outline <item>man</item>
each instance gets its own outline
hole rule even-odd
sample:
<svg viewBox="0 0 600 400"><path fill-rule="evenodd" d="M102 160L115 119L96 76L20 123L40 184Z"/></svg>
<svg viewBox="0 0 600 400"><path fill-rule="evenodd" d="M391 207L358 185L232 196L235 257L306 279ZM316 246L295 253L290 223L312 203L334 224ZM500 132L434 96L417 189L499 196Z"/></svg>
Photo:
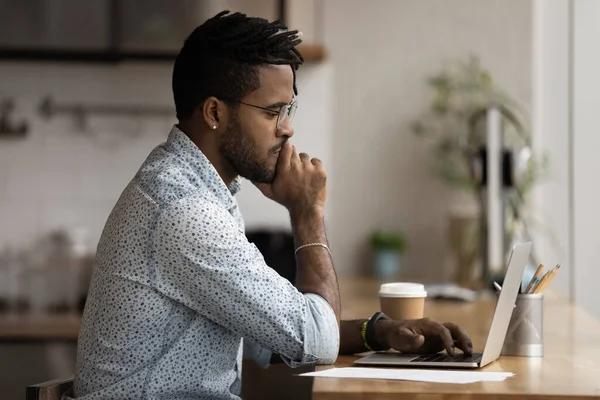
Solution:
<svg viewBox="0 0 600 400"><path fill-rule="evenodd" d="M282 23L223 12L205 22L188 37L174 65L173 88L178 121L165 143L154 149L119 199L108 220L101 237L79 339L73 397L82 399L155 398L201 398L234 399L240 396L242 343L260 364L267 365L273 354L291 366L333 363L338 354L351 354L372 349L394 348L403 351L436 352L444 349L453 354L455 341L465 353L471 353L471 339L457 326L428 320L393 321L380 314L368 320L340 322L340 303L337 282L322 217L326 198L326 174L321 161L299 152L288 140L295 134L291 124L296 107L295 72L303 60L295 48L300 42L297 31L288 31ZM240 187L240 176L252 181L266 196L288 208L296 244L297 268L296 288L266 265L261 254L245 237L243 221L234 196Z"/></svg>

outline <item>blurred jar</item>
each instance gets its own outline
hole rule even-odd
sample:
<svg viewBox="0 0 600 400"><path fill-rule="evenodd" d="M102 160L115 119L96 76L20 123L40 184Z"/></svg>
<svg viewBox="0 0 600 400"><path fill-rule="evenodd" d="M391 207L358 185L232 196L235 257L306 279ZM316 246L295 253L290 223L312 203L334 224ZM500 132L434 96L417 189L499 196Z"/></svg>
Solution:
<svg viewBox="0 0 600 400"><path fill-rule="evenodd" d="M23 312L26 306L26 295L24 290L25 282L24 283L25 276L23 272L24 268L24 257L23 253L16 250L10 246L6 246L0 254L0 301L3 303L5 311L10 314L15 314Z"/></svg>

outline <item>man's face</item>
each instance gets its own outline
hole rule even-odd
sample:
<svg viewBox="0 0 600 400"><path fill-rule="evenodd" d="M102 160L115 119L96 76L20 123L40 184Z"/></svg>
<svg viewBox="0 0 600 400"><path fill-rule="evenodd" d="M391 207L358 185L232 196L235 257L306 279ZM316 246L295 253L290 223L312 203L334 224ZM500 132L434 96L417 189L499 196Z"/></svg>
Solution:
<svg viewBox="0 0 600 400"><path fill-rule="evenodd" d="M261 87L240 100L245 104L239 104L231 114L227 125L226 132L222 137L220 146L222 154L232 166L237 174L249 180L260 183L270 183L274 180L276 166L280 148L287 139L293 135L293 129L289 120L282 122L277 129L277 115L282 106L290 103L293 98L293 74L289 65L270 65L259 67L259 72ZM249 104L265 108L274 111L271 112L247 105Z"/></svg>

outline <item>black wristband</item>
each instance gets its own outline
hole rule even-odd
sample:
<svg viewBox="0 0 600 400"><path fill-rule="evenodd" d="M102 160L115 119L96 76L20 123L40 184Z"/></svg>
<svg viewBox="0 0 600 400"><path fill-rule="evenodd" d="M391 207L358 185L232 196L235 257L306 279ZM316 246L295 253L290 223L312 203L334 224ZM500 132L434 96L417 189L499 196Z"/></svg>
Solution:
<svg viewBox="0 0 600 400"><path fill-rule="evenodd" d="M375 340L375 333L374 331L376 322L381 319L390 319L388 316L381 312L377 312L370 318L367 324L366 331L366 340L370 348L374 351L382 351L390 349L382 345Z"/></svg>

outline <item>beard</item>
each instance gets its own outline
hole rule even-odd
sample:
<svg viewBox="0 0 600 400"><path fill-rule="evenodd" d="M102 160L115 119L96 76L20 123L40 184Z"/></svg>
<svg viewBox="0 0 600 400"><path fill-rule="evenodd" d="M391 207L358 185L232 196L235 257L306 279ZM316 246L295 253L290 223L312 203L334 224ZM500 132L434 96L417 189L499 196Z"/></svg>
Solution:
<svg viewBox="0 0 600 400"><path fill-rule="evenodd" d="M260 157L259 148L254 140L243 134L237 116L232 116L233 118L221 140L220 149L223 155L233 168L238 175L253 182L262 183L272 183L275 176L275 169L269 166L266 158ZM276 150L276 148L269 151Z"/></svg>

